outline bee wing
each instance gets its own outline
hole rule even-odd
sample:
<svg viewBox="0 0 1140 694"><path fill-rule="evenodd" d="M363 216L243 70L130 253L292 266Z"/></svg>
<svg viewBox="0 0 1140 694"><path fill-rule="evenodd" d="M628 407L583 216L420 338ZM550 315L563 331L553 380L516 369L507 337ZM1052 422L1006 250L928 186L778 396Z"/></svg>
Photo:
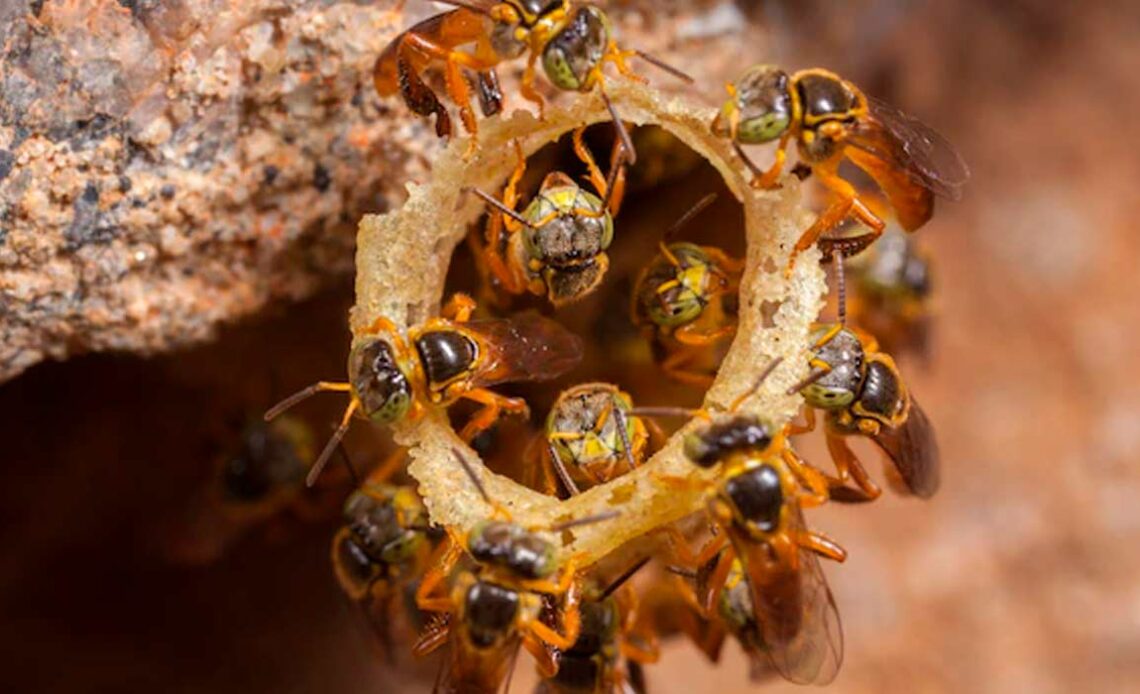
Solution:
<svg viewBox="0 0 1140 694"><path fill-rule="evenodd" d="M772 554L764 544L752 542L745 560L763 652L769 666L787 680L799 684L827 685L835 678L842 661L844 648L841 624L837 608L817 557L813 552L796 548L783 560L772 560ZM797 507L789 533L807 532L802 514ZM754 664L752 674L754 678L763 678L764 670Z"/></svg>
<svg viewBox="0 0 1140 694"><path fill-rule="evenodd" d="M441 665L443 669L432 692L498 692L509 675L521 643L519 639L511 639L508 643L488 649L478 649L460 639L452 639L450 657Z"/></svg>
<svg viewBox="0 0 1140 694"><path fill-rule="evenodd" d="M954 147L939 133L916 118L891 105L867 96L870 117L858 125L848 143L907 172L914 181L939 196L955 201L961 199L961 189L970 176L968 168Z"/></svg>
<svg viewBox="0 0 1140 694"><path fill-rule="evenodd" d="M907 420L897 428L884 428L873 438L879 447L889 456L907 492L922 498L929 498L935 494L940 484L940 455L933 427L915 399L911 396Z"/></svg>
<svg viewBox="0 0 1140 694"><path fill-rule="evenodd" d="M583 348L581 339L556 322L532 311L513 316L510 320L479 320L461 324L461 328L475 335L486 353L472 382L475 387L489 386L506 382L545 381L554 379L571 370L581 361Z"/></svg>

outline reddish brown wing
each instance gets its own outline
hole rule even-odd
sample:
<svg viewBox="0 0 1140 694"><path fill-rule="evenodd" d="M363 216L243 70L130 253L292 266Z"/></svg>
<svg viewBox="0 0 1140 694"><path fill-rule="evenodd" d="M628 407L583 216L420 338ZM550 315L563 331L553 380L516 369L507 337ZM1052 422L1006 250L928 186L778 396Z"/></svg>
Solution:
<svg viewBox="0 0 1140 694"><path fill-rule="evenodd" d="M841 624L837 608L816 555L811 551L795 548L784 558L774 557L762 543L748 543L747 556L742 556L750 582L759 630L764 642L768 664L785 679L794 683L823 685L832 682L842 662L844 648ZM806 530L802 514L797 507L792 515L789 531L792 535ZM752 675L763 675L755 667Z"/></svg>
<svg viewBox="0 0 1140 694"><path fill-rule="evenodd" d="M935 494L940 484L940 455L933 427L912 395L907 420L897 428L884 428L873 439L890 458L907 492L922 498L929 498Z"/></svg>
<svg viewBox="0 0 1140 694"><path fill-rule="evenodd" d="M473 386L482 387L507 382L544 381L554 379L571 370L581 361L583 348L581 339L556 322L533 312L526 312L515 316L508 320L481 320L458 324L460 328L474 335L486 353L473 380Z"/></svg>
<svg viewBox="0 0 1140 694"><path fill-rule="evenodd" d="M961 197L961 189L969 177L969 170L959 154L943 136L917 119L887 103L868 97L869 117L857 126L849 141L852 146L863 150L907 172L913 180L940 197L958 201Z"/></svg>

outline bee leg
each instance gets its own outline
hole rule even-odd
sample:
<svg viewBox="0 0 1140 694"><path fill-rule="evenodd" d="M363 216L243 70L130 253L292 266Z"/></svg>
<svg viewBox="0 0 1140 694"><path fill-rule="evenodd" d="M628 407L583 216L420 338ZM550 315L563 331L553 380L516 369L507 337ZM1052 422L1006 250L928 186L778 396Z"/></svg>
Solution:
<svg viewBox="0 0 1140 694"><path fill-rule="evenodd" d="M402 42L397 57L397 77L401 95L409 109L422 116L436 115L435 129L437 137L448 138L453 134L450 116L435 93L420 77L407 53Z"/></svg>
<svg viewBox="0 0 1140 694"><path fill-rule="evenodd" d="M806 485L811 492L810 496L801 496L799 501L802 507L808 508L821 505L829 500L829 490L831 480L818 470L806 463L789 448L785 448L781 455L788 467L799 480Z"/></svg>
<svg viewBox="0 0 1140 694"><path fill-rule="evenodd" d="M847 554L846 550L833 540L825 535L815 532L803 531L797 535L796 541L800 546L815 552L825 557L841 563L845 561Z"/></svg>
<svg viewBox="0 0 1140 694"><path fill-rule="evenodd" d="M854 453L848 446L844 437L829 433L825 436L828 449L835 464L838 477L836 481L840 486L834 487L831 491L832 498L844 501L857 502L871 501L881 496L881 490L871 479ZM853 489L843 486L850 477L859 489ZM840 497L835 497L838 491Z"/></svg>
<svg viewBox="0 0 1140 694"><path fill-rule="evenodd" d="M448 640L450 633L450 625L445 621L441 622L435 622L428 624L413 645L412 650L413 655L417 657L422 657L428 655L436 650Z"/></svg>
<svg viewBox="0 0 1140 694"><path fill-rule="evenodd" d="M460 394L461 397L481 404L485 406L475 413L460 433L461 438L469 442L480 433L495 423L503 411L525 417L529 417L529 407L524 399L505 397L483 388L476 388Z"/></svg>
<svg viewBox="0 0 1140 694"><path fill-rule="evenodd" d="M648 80L635 72L628 66L627 59L638 55L637 50L621 50L614 41L611 41L603 58L603 62L612 62L620 74L625 77L641 84L647 84Z"/></svg>
<svg viewBox="0 0 1140 694"><path fill-rule="evenodd" d="M806 434L814 431L816 424L816 416L814 408L810 407L803 407L804 421L803 425L795 422L789 422L788 427L788 434L791 436Z"/></svg>
<svg viewBox="0 0 1140 694"><path fill-rule="evenodd" d="M511 216L500 212L490 211L486 231L486 245L483 251L483 256L490 270L506 291L512 294L519 294L525 290L525 282L522 273L516 271L503 256L504 244L502 238L504 226L510 236L517 232L523 227ZM517 163L502 193L501 205L508 210L514 210L518 200L517 187L526 171L526 160L519 142L515 140L513 144L516 153Z"/></svg>
<svg viewBox="0 0 1140 694"><path fill-rule="evenodd" d="M367 483L372 484L382 484L392 477L401 468L407 457L408 453L407 449L401 448L391 454L378 466L374 470L370 472L367 478Z"/></svg>
<svg viewBox="0 0 1140 694"><path fill-rule="evenodd" d="M736 324L729 324L713 330L703 331L697 329L695 322L674 330L673 337L679 342L690 347L705 347L720 341L724 338L730 336L736 332Z"/></svg>
<svg viewBox="0 0 1140 694"><path fill-rule="evenodd" d="M472 314L476 307L476 302L467 294L460 292L456 292L441 309L441 316L445 319L460 323L469 321Z"/></svg>
<svg viewBox="0 0 1140 694"><path fill-rule="evenodd" d="M640 605L637 592L627 587L618 592L616 596L621 612L621 633L623 637L619 648L622 655L628 659L644 664L656 663L660 658L658 636L650 629L646 628L639 630L638 625L640 613L639 609ZM641 643L636 645L627 637L634 634Z"/></svg>
<svg viewBox="0 0 1140 694"><path fill-rule="evenodd" d="M539 114L539 120L544 120L545 101L541 94L535 89L535 82L536 76L535 63L538 57L537 53L532 52L528 59L527 64L520 82L520 92L524 99L536 104Z"/></svg>
<svg viewBox="0 0 1140 694"><path fill-rule="evenodd" d="M794 247L785 270L785 277L790 277L795 261L800 253L814 246L822 235L838 226L852 212L865 226L880 234L886 225L858 198L857 192L852 185L837 174L838 160L836 161L818 165L814 170L819 181L834 194L836 200L819 215L814 223L801 236Z"/></svg>
<svg viewBox="0 0 1140 694"><path fill-rule="evenodd" d="M787 132L780 138L773 163L767 170L760 169L744 151L740 144L734 141L734 147L741 158L754 176L750 184L754 189L771 190L779 187L778 179L786 162L787 156L786 151L791 139L791 133Z"/></svg>
<svg viewBox="0 0 1140 694"><path fill-rule="evenodd" d="M550 679L557 675L560 664L560 653L552 646L546 644L535 635L528 631L523 637L522 644L535 660L538 673L543 679Z"/></svg>
<svg viewBox="0 0 1140 694"><path fill-rule="evenodd" d="M430 567L425 573L415 594L415 600L417 607L421 610L429 612L451 612L454 606L449 596L431 597L433 592L450 574L462 553L461 546L449 539L441 544L426 564Z"/></svg>
<svg viewBox="0 0 1140 694"><path fill-rule="evenodd" d="M661 367L667 376L678 382L704 389L711 387L715 380L714 376L691 369L683 368L690 362L702 354L699 350L688 346L683 346L674 351L662 361Z"/></svg>

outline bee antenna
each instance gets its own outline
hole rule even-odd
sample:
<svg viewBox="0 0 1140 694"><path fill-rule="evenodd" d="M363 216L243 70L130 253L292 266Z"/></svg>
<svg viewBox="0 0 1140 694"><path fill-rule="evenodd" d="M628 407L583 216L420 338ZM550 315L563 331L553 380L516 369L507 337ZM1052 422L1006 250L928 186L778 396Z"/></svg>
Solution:
<svg viewBox="0 0 1140 694"><path fill-rule="evenodd" d="M610 510L592 515L566 521L549 526L549 532L559 532L573 528L597 523L612 519L621 515L620 511L616 509Z"/></svg>
<svg viewBox="0 0 1140 694"><path fill-rule="evenodd" d="M265 421L271 421L299 403L320 392L350 392L350 385L346 383L336 383L321 381L306 387L281 401L269 409L264 416Z"/></svg>
<svg viewBox="0 0 1140 694"><path fill-rule="evenodd" d="M604 600L610 596L633 576L650 561L650 557L646 557L632 566L608 585L601 594L600 600Z"/></svg>
<svg viewBox="0 0 1140 694"><path fill-rule="evenodd" d="M834 257L837 287L837 299L838 303L837 308L839 322L841 326L846 327L847 308L846 303L845 259L845 255L841 252Z"/></svg>
<svg viewBox="0 0 1140 694"><path fill-rule="evenodd" d="M805 388L821 379L831 371L825 369L816 369L810 373L807 377L787 390L786 395L794 395L800 392Z"/></svg>
<svg viewBox="0 0 1140 694"><path fill-rule="evenodd" d="M750 387L750 388L739 395L733 402L728 411L735 412L743 402L755 394L774 371L783 362L783 356L772 359Z"/></svg>
<svg viewBox="0 0 1140 694"><path fill-rule="evenodd" d="M664 235L667 238L671 237L685 226L701 212L715 201L718 197L717 193L710 193L698 201L686 212L670 226Z"/></svg>
<svg viewBox="0 0 1140 694"><path fill-rule="evenodd" d="M628 420L625 413L619 408L615 406L613 411L617 426L620 439L621 439L628 465L631 470L635 469L637 466L632 450L631 443L627 429L627 424Z"/></svg>
<svg viewBox="0 0 1140 694"><path fill-rule="evenodd" d="M547 438L546 445L555 470L560 480L571 496L576 496L581 493L575 482L573 480L557 452L553 443Z"/></svg>
<svg viewBox="0 0 1140 694"><path fill-rule="evenodd" d="M533 228L533 225L516 211L508 207L495 197L475 187L463 187L460 192L474 194L486 203L505 215L508 216L517 222L529 228Z"/></svg>
<svg viewBox="0 0 1140 694"><path fill-rule="evenodd" d="M660 69L689 84L693 84L695 82L694 78L677 68L646 52L635 48L635 54L642 59Z"/></svg>
<svg viewBox="0 0 1140 694"><path fill-rule="evenodd" d="M631 137L615 107L610 99L603 89L598 89L606 107L609 112L614 123L617 136L622 140L622 145L626 152L626 160L630 166L636 164L637 159L636 152Z"/></svg>
<svg viewBox="0 0 1140 694"><path fill-rule="evenodd" d="M626 414L637 417L673 417L686 418L695 416L701 411L684 408L671 406L638 406L630 409Z"/></svg>
<svg viewBox="0 0 1140 694"><path fill-rule="evenodd" d="M349 474L352 480L354 487L359 488L361 485L361 480L349 455L344 445L342 440L337 440L337 451Z"/></svg>
<svg viewBox="0 0 1140 694"><path fill-rule="evenodd" d="M317 479L333 453L337 450L351 423L351 418L359 407L359 403L355 398L346 409L341 422L309 471L306 477L306 486L310 488L314 486Z"/></svg>
<svg viewBox="0 0 1140 694"><path fill-rule="evenodd" d="M490 505L494 505L483 484L470 463L457 448L452 447L451 451L464 470L469 479L476 488L484 501Z"/></svg>

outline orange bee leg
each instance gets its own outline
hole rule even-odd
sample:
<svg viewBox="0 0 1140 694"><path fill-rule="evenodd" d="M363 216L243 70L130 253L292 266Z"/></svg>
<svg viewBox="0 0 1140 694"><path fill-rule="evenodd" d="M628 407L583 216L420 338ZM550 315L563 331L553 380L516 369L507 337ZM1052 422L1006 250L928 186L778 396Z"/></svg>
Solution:
<svg viewBox="0 0 1140 694"><path fill-rule="evenodd" d="M535 64L538 56L537 52L532 51L528 59L527 64L520 82L520 92L524 99L536 104L539 114L539 120L544 119L545 101L541 94L535 89L535 81L536 77Z"/></svg>
<svg viewBox="0 0 1140 694"><path fill-rule="evenodd" d="M805 434L812 432L816 426L816 417L814 408L810 407L804 407L803 411L805 420L803 424L793 422L789 422L788 427L788 435L793 436Z"/></svg>
<svg viewBox="0 0 1140 694"><path fill-rule="evenodd" d="M786 161L787 155L786 151L792 135L790 130L780 138L772 165L769 169L762 171L752 163L742 150L738 148L738 152L755 175L750 184L755 188L768 190L778 187L778 180Z"/></svg>
<svg viewBox="0 0 1140 694"><path fill-rule="evenodd" d="M540 676L546 680L557 675L560 663L558 654L552 646L548 646L535 634L528 633L523 636L522 645L529 652L536 662L537 670Z"/></svg>
<svg viewBox="0 0 1140 694"><path fill-rule="evenodd" d="M829 433L825 436L828 449L836 466L838 481L842 485L848 478L853 479L859 490L848 490L854 497L850 501L872 501L881 495L881 490L871 479L854 453L848 446L844 437Z"/></svg>
<svg viewBox="0 0 1140 694"><path fill-rule="evenodd" d="M450 596L442 596L432 597L432 593L450 574L462 553L462 548L452 540L448 539L439 546L427 562L428 568L415 594L415 599L417 607L422 610L432 612L451 612L454 606Z"/></svg>
<svg viewBox="0 0 1140 694"><path fill-rule="evenodd" d="M813 224L801 235L792 252L785 270L785 277L789 277L799 254L815 245L822 235L838 226L849 214L854 213L859 220L874 231L881 233L886 224L871 212L858 198L857 192L854 187L835 172L838 165L837 161L821 164L813 169L819 181L835 195L835 201L821 213Z"/></svg>
<svg viewBox="0 0 1140 694"><path fill-rule="evenodd" d="M617 46L616 42L611 41L605 54L602 59L602 63L609 62L613 63L620 74L629 79L642 84L647 84L648 80L631 69L626 62L628 58L637 57L637 52L632 50L623 51Z"/></svg>
<svg viewBox="0 0 1140 694"><path fill-rule="evenodd" d="M502 396L484 388L477 388L461 393L461 397L481 404L485 406L475 413L460 433L461 438L469 442L480 433L495 423L503 411L525 417L529 416L529 407L524 399Z"/></svg>
<svg viewBox="0 0 1140 694"><path fill-rule="evenodd" d="M661 368L669 377L679 382L705 389L711 387L715 380L714 376L691 369L684 368L687 364L703 355L700 350L690 346L684 346L675 350L662 361Z"/></svg>
<svg viewBox="0 0 1140 694"><path fill-rule="evenodd" d="M424 82L419 73L426 62L419 54L408 48L406 36L397 49L395 79L404 102L414 113L424 116L436 115L435 131L438 137L450 137L452 133L451 117L433 90ZM382 62L377 61L374 79L377 91L382 97L387 94L392 81L391 76L385 73Z"/></svg>
<svg viewBox="0 0 1140 694"><path fill-rule="evenodd" d="M847 551L833 540L825 535L817 532L811 532L805 531L798 534L796 538L796 543L801 546L825 557L838 562L844 562L847 557Z"/></svg>
<svg viewBox="0 0 1140 694"><path fill-rule="evenodd" d="M794 475L802 482L807 485L811 492L810 496L801 496L799 501L802 507L808 508L821 505L829 500L829 479L823 473L806 463L789 448L785 448L782 452L781 456Z"/></svg>
<svg viewBox="0 0 1140 694"><path fill-rule="evenodd" d="M476 302L467 294L460 292L456 292L441 309L441 316L446 319L461 323L469 321L472 314L476 307Z"/></svg>
<svg viewBox="0 0 1140 694"><path fill-rule="evenodd" d="M726 273L732 275L737 275L741 273L745 267L746 263L745 259L737 259L730 256L720 249L713 247L702 247L702 249L714 262L718 267Z"/></svg>
<svg viewBox="0 0 1140 694"><path fill-rule="evenodd" d="M450 625L445 622L429 624L421 634L413 645L412 650L413 655L417 657L422 657L430 654L447 642L450 634Z"/></svg>
<svg viewBox="0 0 1140 694"><path fill-rule="evenodd" d="M687 346L700 347L708 346L734 334L737 328L735 324L726 325L713 330L701 331L694 322L676 329L673 333L674 339Z"/></svg>
<svg viewBox="0 0 1140 694"><path fill-rule="evenodd" d="M390 455L367 476L367 484L380 484L385 482L389 479L399 470L406 459L408 453L406 449L401 448Z"/></svg>

